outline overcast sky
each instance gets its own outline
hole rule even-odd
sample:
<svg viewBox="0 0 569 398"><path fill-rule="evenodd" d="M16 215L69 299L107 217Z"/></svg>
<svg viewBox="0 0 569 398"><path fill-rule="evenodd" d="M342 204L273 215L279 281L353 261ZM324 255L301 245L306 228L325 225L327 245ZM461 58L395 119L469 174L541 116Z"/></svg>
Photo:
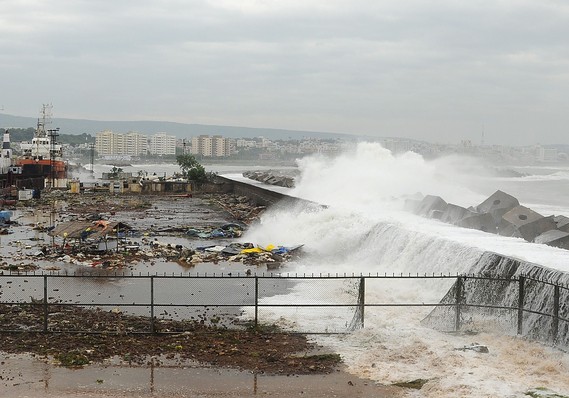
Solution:
<svg viewBox="0 0 569 398"><path fill-rule="evenodd" d="M53 117L104 120L152 120L366 134L376 136L399 136L438 142L481 141L483 132L487 144L569 143L569 2L562 0L244 0L0 0L0 103L7 114L37 117L42 103L53 103Z"/></svg>

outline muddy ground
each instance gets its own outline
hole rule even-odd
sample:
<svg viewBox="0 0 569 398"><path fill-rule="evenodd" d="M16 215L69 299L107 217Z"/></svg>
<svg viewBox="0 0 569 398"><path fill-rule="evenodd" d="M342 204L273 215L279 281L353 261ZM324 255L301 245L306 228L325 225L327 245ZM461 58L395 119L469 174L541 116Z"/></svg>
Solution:
<svg viewBox="0 0 569 398"><path fill-rule="evenodd" d="M340 356L330 353L322 353L302 335L282 332L268 327L233 329L208 327L197 321L157 320L156 334L143 334L129 333L130 328L135 329L150 322L148 318L123 314L119 312L61 307L50 309L50 323L53 328L70 332L47 333L37 332L13 333L0 333L0 350L9 353L32 353L41 357L50 357L58 364L69 367L79 367L92 363L102 363L115 357L124 363L141 366L153 364L158 367L164 359L170 365L185 366L192 362L268 374L312 374L331 373L340 362ZM0 316L3 328L32 327L43 312L42 306L31 306L27 308L19 306L3 307ZM72 332L79 325L88 326L96 332L95 327L103 332L87 334ZM119 328L118 332L107 332Z"/></svg>
<svg viewBox="0 0 569 398"><path fill-rule="evenodd" d="M158 320L155 327L156 335L135 334L128 331L148 330L149 318L124 314L119 311L49 305L50 329L63 332L44 334L40 332L2 333L0 339L0 350L9 353L29 352L39 356L53 358L63 366L80 366L116 357L123 361L143 365L153 358L166 358L182 364L188 361L270 374L296 374L329 373L341 362L336 354L313 354L318 350L303 335L286 333L266 326L258 328L243 326L239 330L209 326L201 320ZM83 253L65 253L64 247L57 247L58 242L50 239L48 234L50 222L102 219L128 222L141 240L166 243L170 248L177 246L189 247L211 243L211 239L194 239L184 232L191 228L205 231L228 223L240 225L244 230L261 215L264 208L250 205L245 198L231 195L210 195L189 197L181 195L169 196L110 195L106 194L74 195L61 192L46 194L39 200L20 202L14 209L14 220L7 228L9 233L3 236L3 264L10 272L48 272L63 269L74 272L110 263L112 269L149 267L157 262L157 257L169 255L163 248L154 243L152 258L141 254L129 254L129 262L125 262L122 253L97 254L97 262L89 260L90 255ZM36 330L45 308L34 297L29 306L1 306L0 321L4 330ZM188 266L173 254L169 266ZM65 257L75 258L81 256L82 263L65 263ZM101 331L101 334L70 333L75 330ZM228 244L232 239L224 239L221 243ZM254 262L248 266L256 270Z"/></svg>

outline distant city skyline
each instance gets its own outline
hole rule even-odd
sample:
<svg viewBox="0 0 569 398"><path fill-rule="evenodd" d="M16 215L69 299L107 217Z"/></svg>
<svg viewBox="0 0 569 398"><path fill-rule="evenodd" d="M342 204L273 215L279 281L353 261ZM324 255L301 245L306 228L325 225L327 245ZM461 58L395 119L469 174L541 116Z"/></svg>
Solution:
<svg viewBox="0 0 569 398"><path fill-rule="evenodd" d="M504 0L497 2L362 0L212 0L119 2L108 0L93 2L32 2L16 0L0 2L0 24L1 78L0 103L5 114L34 117L44 102L54 104L54 118L130 121L146 120L198 124L402 137L431 142L481 141L482 132L487 144L566 144L569 138L569 4L556 0Z"/></svg>
<svg viewBox="0 0 569 398"><path fill-rule="evenodd" d="M121 134L132 132L146 134L166 133L171 134L180 140L185 139L189 140L200 135L225 135L234 139L242 139L261 138L275 140L333 139L356 141L394 140L423 142L434 145L505 146L518 147L542 145L549 146L556 145L569 146L569 143L560 142L549 144L543 144L539 142L525 143L514 142L510 144L497 144L490 142L482 135L477 140L463 139L456 141L451 138L447 141L433 141L417 138L386 136L388 137L358 135L337 133L289 130L232 126L198 125L172 122L144 121L101 121L77 119L53 118L52 127L58 127L61 134L81 135L85 133L90 135L94 138L101 132L110 131ZM23 129L34 128L38 118L17 116L0 113L0 129L19 128Z"/></svg>

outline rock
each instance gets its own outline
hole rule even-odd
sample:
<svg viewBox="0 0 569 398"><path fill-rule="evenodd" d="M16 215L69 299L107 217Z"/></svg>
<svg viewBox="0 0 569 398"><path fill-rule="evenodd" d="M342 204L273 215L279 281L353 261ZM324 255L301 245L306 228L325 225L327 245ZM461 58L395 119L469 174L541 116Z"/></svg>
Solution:
<svg viewBox="0 0 569 398"><path fill-rule="evenodd" d="M561 215L560 216L556 216L554 217L554 221L556 224L558 230L569 233L569 217L568 217Z"/></svg>
<svg viewBox="0 0 569 398"><path fill-rule="evenodd" d="M417 213L417 211L421 203L421 200L417 199L413 199L407 198L409 199L405 199L404 206L404 210L414 213Z"/></svg>
<svg viewBox="0 0 569 398"><path fill-rule="evenodd" d="M498 232L500 235L507 236L519 237L523 238L527 241L531 242L538 236L547 231L556 229L556 225L552 217L545 217L538 213L524 206L517 206L502 216L502 219L498 226Z"/></svg>
<svg viewBox="0 0 569 398"><path fill-rule="evenodd" d="M421 201L417 209L416 214L424 216L428 216L433 214L432 211L434 210L438 210L442 212L446 211L447 203L440 196L426 195Z"/></svg>
<svg viewBox="0 0 569 398"><path fill-rule="evenodd" d="M477 214L463 207L453 204L449 203L446 208L441 217L441 221L452 224L456 225L463 219Z"/></svg>
<svg viewBox="0 0 569 398"><path fill-rule="evenodd" d="M551 246L569 250L569 233L564 231L556 230L550 230L541 234L534 239L535 243L545 244Z"/></svg>
<svg viewBox="0 0 569 398"><path fill-rule="evenodd" d="M498 190L487 199L476 207L476 211L479 213L488 213L492 215L497 225L500 222L503 215L512 209L520 205L518 199L508 194Z"/></svg>

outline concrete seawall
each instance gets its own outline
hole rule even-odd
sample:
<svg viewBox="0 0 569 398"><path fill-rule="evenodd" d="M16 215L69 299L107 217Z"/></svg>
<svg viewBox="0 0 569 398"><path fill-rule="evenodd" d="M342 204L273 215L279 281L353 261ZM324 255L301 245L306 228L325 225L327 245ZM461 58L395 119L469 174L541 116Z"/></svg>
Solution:
<svg viewBox="0 0 569 398"><path fill-rule="evenodd" d="M231 192L237 195L248 197L254 205L268 206L266 207L277 205L301 205L321 207L327 207L311 201L309 201L291 196L265 188L261 186L234 180L221 176L217 176L213 184L209 184L209 187L203 187L207 190L208 188L218 192L230 193Z"/></svg>

